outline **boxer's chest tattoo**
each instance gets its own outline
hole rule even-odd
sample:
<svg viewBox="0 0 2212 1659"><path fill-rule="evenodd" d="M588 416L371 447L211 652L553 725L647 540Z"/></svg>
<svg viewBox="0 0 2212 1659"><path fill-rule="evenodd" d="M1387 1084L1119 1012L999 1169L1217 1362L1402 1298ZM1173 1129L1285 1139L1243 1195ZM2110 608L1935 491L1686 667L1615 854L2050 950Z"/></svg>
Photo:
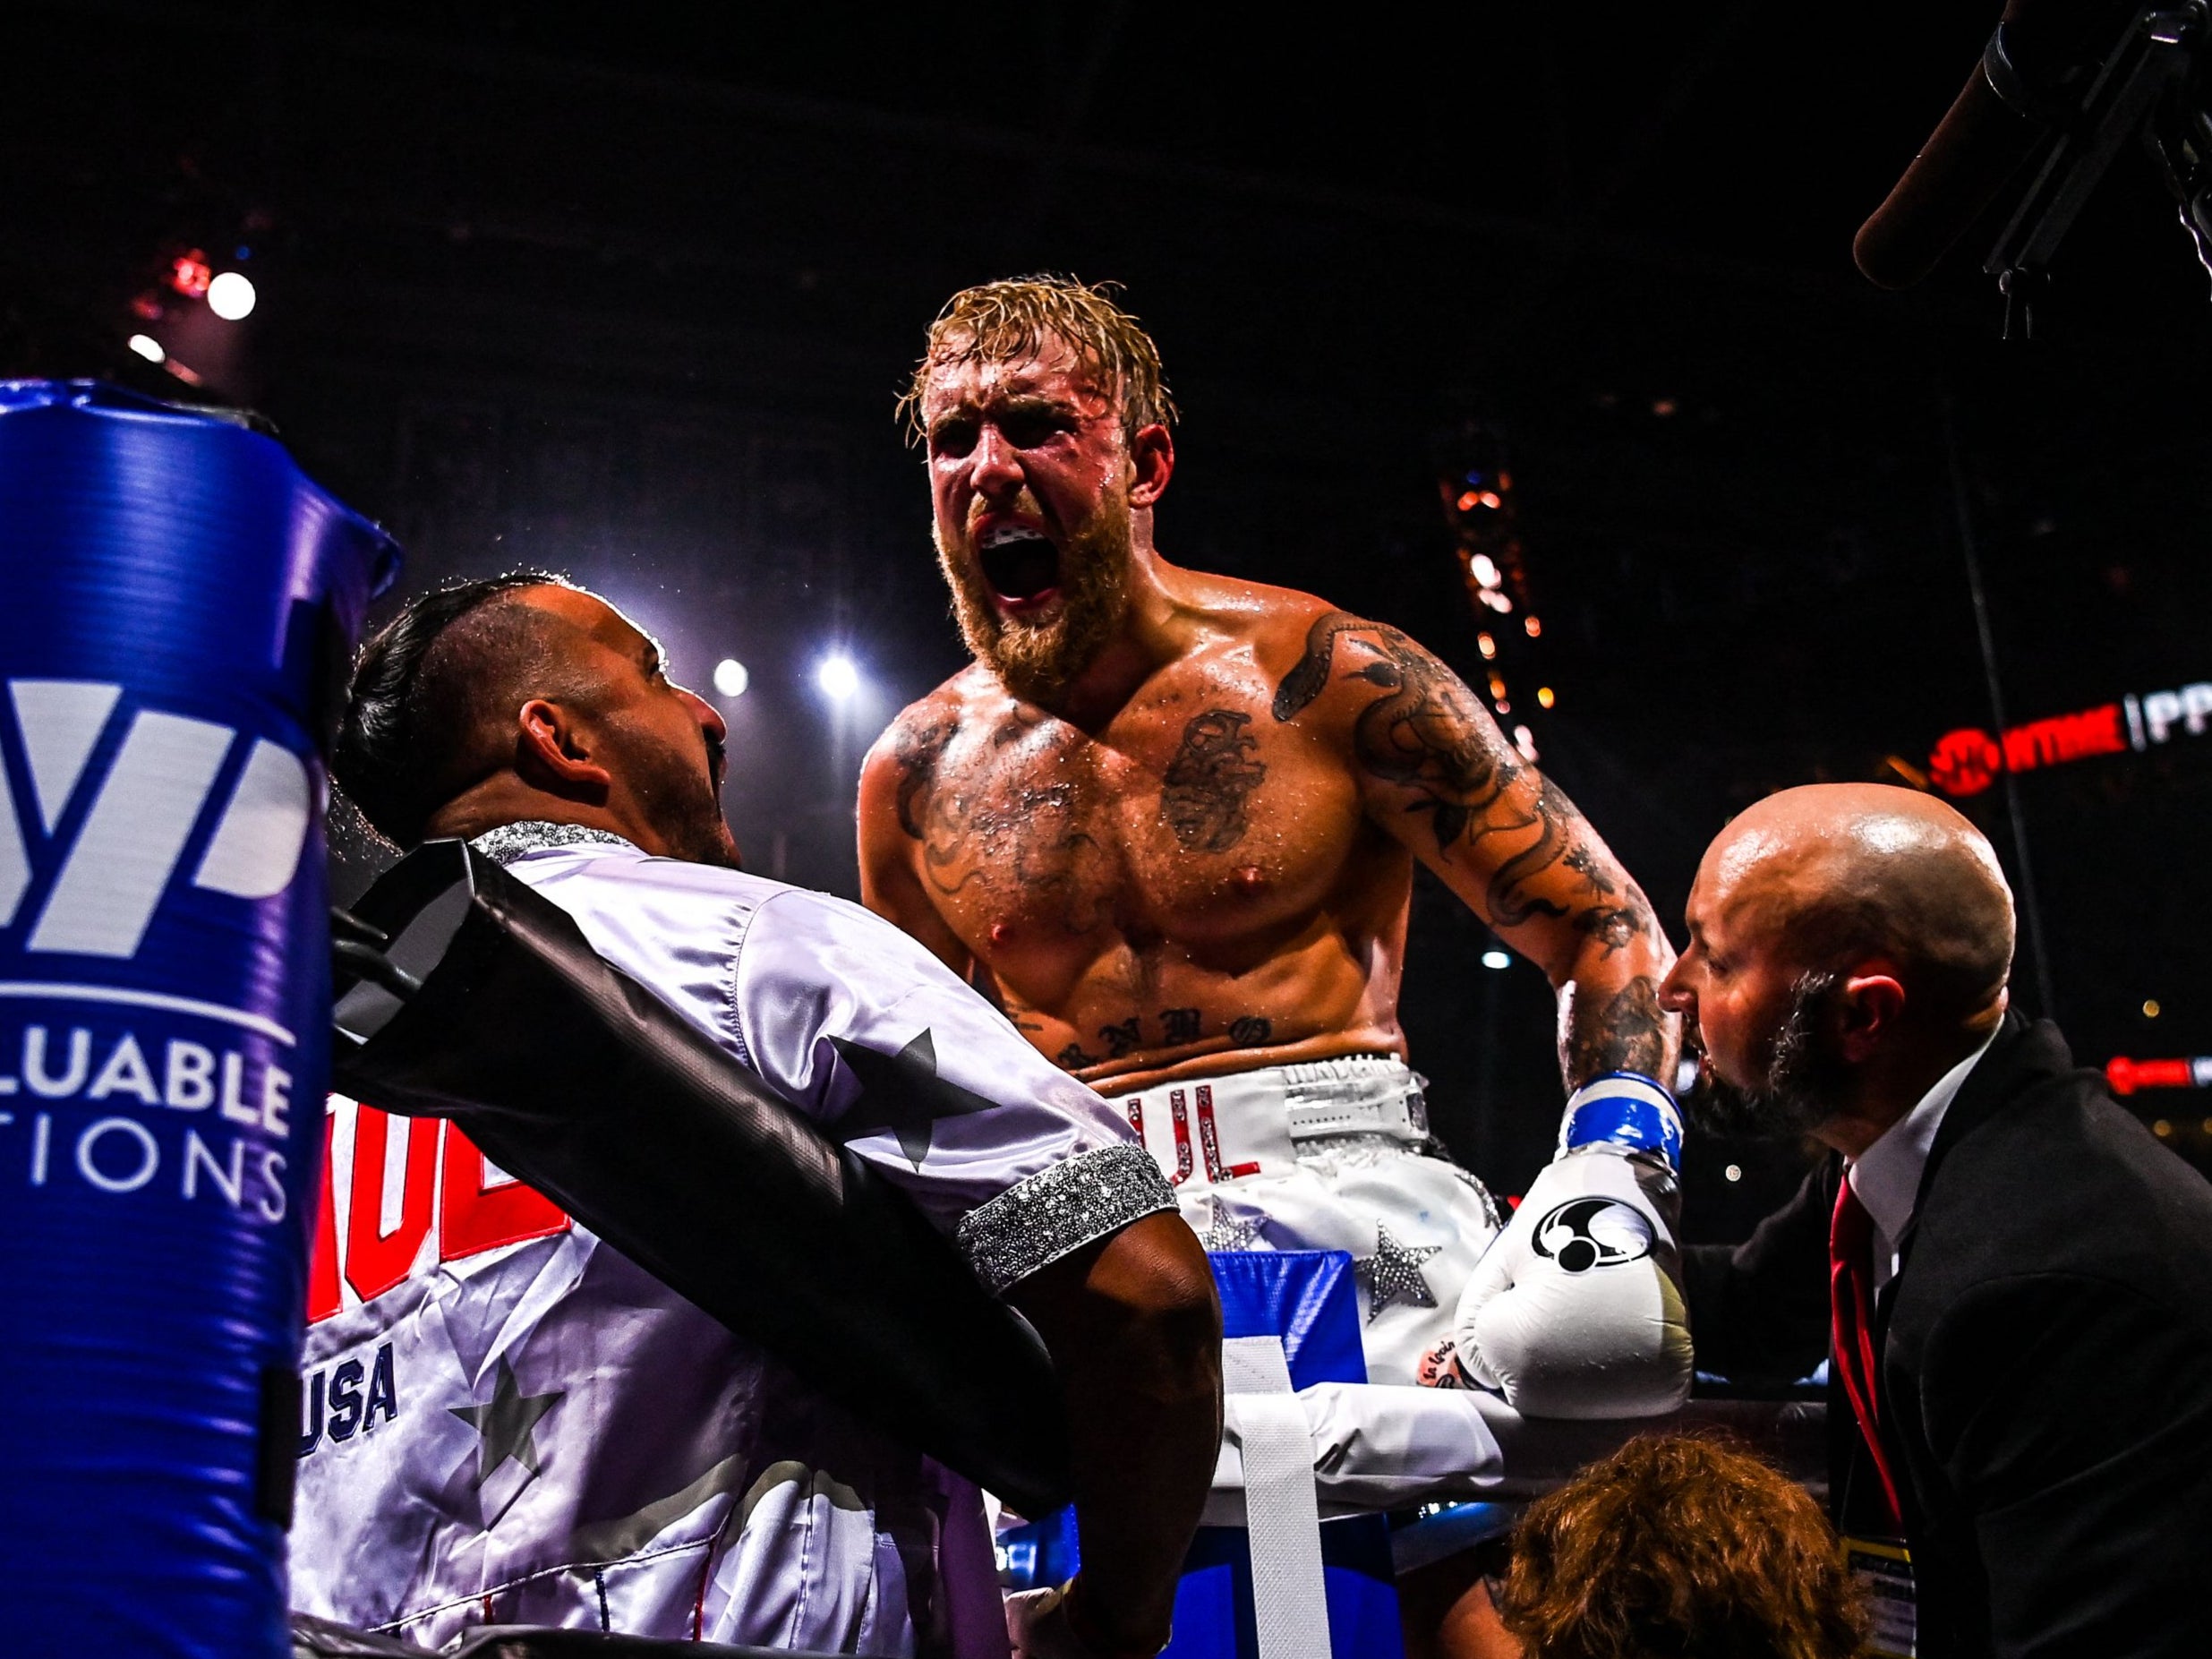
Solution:
<svg viewBox="0 0 2212 1659"><path fill-rule="evenodd" d="M1020 711L964 740L951 722L918 723L901 735L895 750L901 766L898 800L901 825L919 845L920 872L934 893L953 911L1048 921L1074 933L1089 932L1102 923L1114 890L1114 859L1097 826L1098 817L1087 780L1069 775L1068 743L1044 730L1047 717Z"/></svg>
<svg viewBox="0 0 2212 1659"><path fill-rule="evenodd" d="M1215 706L1185 719L1169 705L1149 728L1178 732L1174 747L1146 753L1111 736L1095 740L1038 711L1019 707L988 722L930 719L911 723L897 738L899 822L918 845L920 870L931 890L953 911L989 911L993 922L1048 921L1076 935L1129 921L1152 900L1201 874L1174 857L1180 853L1220 854L1237 849L1251 826L1251 800L1270 771L1251 712ZM1232 873L1244 899L1261 879L1257 867Z"/></svg>
<svg viewBox="0 0 2212 1659"><path fill-rule="evenodd" d="M1260 740L1247 731L1252 717L1230 708L1212 708L1187 722L1180 744L1164 772L1159 813L1184 851L1227 851L1238 844L1248 828L1247 800L1267 774L1267 765L1257 757Z"/></svg>

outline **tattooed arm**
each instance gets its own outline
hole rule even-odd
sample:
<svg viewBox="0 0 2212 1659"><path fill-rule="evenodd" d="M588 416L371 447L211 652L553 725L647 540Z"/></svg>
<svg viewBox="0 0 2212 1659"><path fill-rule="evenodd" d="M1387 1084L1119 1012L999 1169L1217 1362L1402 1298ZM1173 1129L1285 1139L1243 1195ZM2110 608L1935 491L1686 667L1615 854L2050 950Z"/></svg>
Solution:
<svg viewBox="0 0 2212 1659"><path fill-rule="evenodd" d="M1668 1080L1676 1056L1679 1026L1658 1005L1657 988L1673 958L1646 898L1565 795L1517 755L1471 690L1436 657L1396 629L1339 611L1319 616L1307 633L1302 655L1277 688L1274 720L1316 723L1324 733L1340 733L1370 817L1422 860L1516 950L1543 969L1559 993L1561 1066L1568 1088L1602 1072L1625 1068Z"/></svg>
<svg viewBox="0 0 2212 1659"><path fill-rule="evenodd" d="M938 911L918 870L925 825L939 757L954 728L954 717L925 703L905 711L876 743L863 762L858 804L860 887L863 904L914 936L956 973L968 977L974 964L969 952Z"/></svg>

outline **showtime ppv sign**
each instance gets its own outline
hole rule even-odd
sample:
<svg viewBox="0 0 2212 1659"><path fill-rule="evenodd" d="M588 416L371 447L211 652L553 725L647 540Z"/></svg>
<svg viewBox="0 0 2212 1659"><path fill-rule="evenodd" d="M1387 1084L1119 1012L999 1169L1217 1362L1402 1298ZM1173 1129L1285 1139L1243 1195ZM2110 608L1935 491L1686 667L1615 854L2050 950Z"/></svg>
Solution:
<svg viewBox="0 0 2212 1659"><path fill-rule="evenodd" d="M2099 756L2144 751L2169 741L2178 730L2201 735L2212 713L2212 682L2198 682L2173 690L2126 695L2121 700L2076 713L2057 715L2007 729L2000 741L1977 727L1947 732L1936 744L1928 762L1930 781L1947 794L1961 798L1986 790L2001 772L2020 773Z"/></svg>

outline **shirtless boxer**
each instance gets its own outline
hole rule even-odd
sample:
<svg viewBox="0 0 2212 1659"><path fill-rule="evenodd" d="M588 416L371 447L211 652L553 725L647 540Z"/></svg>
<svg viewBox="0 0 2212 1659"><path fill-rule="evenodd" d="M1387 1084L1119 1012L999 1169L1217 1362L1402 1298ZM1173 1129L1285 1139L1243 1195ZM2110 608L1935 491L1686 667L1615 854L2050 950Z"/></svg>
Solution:
<svg viewBox="0 0 2212 1659"><path fill-rule="evenodd" d="M1569 801L1518 755L1459 678L1405 634L1300 593L1182 569L1155 550L1154 512L1173 473L1172 412L1152 341L1106 296L1069 280L993 282L954 296L935 324L907 401L926 447L939 557L974 663L901 714L867 757L858 797L862 896L993 997L1038 1050L1119 1103L1177 1186L1185 1216L1214 1248L1341 1248L1357 1261L1371 1381L1410 1383L1445 1346L1462 1290L1499 1224L1474 1177L1434 1155L1396 1007L1416 858L1559 988L1560 1068L1570 1090L1614 1072L1669 1076L1678 1037L1655 993L1673 958L1644 896ZM1670 1408L1689 1381L1687 1331L1670 1287L1653 1288L1646 1260L1623 1355L1576 1352L1563 1415L1629 1415ZM1488 1270L1515 1335L1468 1369L1527 1411L1504 1353L1550 1318L1518 1282L1553 1265L1524 1238ZM1577 1122L1672 1119L1663 1090L1620 1083ZM1650 1137L1610 1134L1617 1150L1655 1145Z"/></svg>

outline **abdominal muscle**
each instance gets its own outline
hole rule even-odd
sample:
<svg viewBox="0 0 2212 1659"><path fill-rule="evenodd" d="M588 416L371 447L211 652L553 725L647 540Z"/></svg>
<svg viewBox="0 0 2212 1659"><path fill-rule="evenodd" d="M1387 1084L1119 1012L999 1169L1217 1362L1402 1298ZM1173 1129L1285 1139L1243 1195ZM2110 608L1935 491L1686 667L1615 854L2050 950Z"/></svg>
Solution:
<svg viewBox="0 0 2212 1659"><path fill-rule="evenodd" d="M1396 1012L1405 919L1402 908L1388 936L1356 943L1320 918L1306 933L1250 961L1214 964L1172 938L1134 942L1119 936L1080 966L1063 958L1048 966L1024 953L982 969L978 977L1033 1046L1086 1083L1112 1097L1166 1083L1354 1054L1406 1054Z"/></svg>

